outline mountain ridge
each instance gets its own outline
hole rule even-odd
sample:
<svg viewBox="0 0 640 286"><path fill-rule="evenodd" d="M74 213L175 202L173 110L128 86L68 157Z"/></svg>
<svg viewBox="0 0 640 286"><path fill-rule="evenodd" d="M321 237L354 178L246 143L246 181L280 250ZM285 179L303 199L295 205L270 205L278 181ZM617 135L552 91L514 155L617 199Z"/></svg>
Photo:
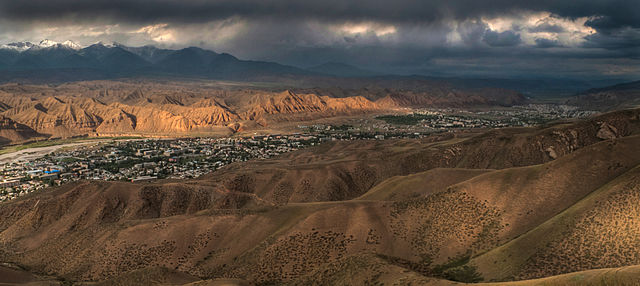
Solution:
<svg viewBox="0 0 640 286"><path fill-rule="evenodd" d="M583 107L606 111L611 110L627 108L632 108L640 106L640 81L634 81L598 88L589 89L575 95L567 100L566 103Z"/></svg>
<svg viewBox="0 0 640 286"><path fill-rule="evenodd" d="M334 89L315 89L259 88L245 87L229 88L203 85L198 82L157 82L141 80L137 81L90 81L69 83L60 85L36 85L10 84L0 85L0 114L35 131L55 138L82 135L102 135L125 134L159 135L172 134L188 135L193 133L219 135L228 135L241 130L277 127L284 124L344 116L352 116L388 112L399 108L428 107L508 106L527 103L527 99L515 92L498 90L452 90L448 87L437 87L430 91L416 92L405 90L385 90L392 93L392 99L381 97L384 92L367 89L350 90L346 93L339 93ZM99 52L104 49L97 47Z"/></svg>
<svg viewBox="0 0 640 286"><path fill-rule="evenodd" d="M307 70L314 72L335 76L352 77L369 77L373 76L382 75L380 73L368 70L362 69L358 67L343 63L335 62L328 62L315 66L307 68Z"/></svg>
<svg viewBox="0 0 640 286"><path fill-rule="evenodd" d="M99 42L86 47L82 47L70 41L60 43L44 40L38 44L27 42L11 43L0 46L0 71L10 72L15 71L28 71L35 72L45 70L70 69L90 69L112 76L124 76L145 75L150 76L158 74L182 76L186 75L219 78L241 78L248 79L262 76L311 75L316 73L295 67L271 62L241 60L231 55L224 53L220 54L207 50L195 47L189 47L176 50L160 49L152 46L136 47L129 47L118 43L106 44Z"/></svg>
<svg viewBox="0 0 640 286"><path fill-rule="evenodd" d="M398 85L413 85L415 81L428 82L445 82L454 86L471 89L484 88L498 88L517 91L528 95L544 97L561 95L568 96L612 81L601 81L595 82L579 79L532 79L528 80L503 78L441 78L424 75L387 75L344 63L330 61L320 65L304 68L267 61L243 60L226 53L218 53L197 47L188 47L176 50L160 48L150 45L139 47L132 47L119 43L106 44L101 42L83 47L69 41L58 43L47 41L41 45L25 42L12 43L0 45L0 81L43 82L48 83L103 79L147 77L172 77L198 79L213 79L267 82L277 82L289 85L305 87L332 86L350 87L356 84L360 86L371 85L383 85L387 87L394 87ZM107 62L98 59L99 55L86 52L98 46L106 50L117 50L118 56ZM181 60L180 55L191 51L197 51L202 54L209 53L206 57L198 56L186 57ZM176 59L169 62L168 57Z"/></svg>

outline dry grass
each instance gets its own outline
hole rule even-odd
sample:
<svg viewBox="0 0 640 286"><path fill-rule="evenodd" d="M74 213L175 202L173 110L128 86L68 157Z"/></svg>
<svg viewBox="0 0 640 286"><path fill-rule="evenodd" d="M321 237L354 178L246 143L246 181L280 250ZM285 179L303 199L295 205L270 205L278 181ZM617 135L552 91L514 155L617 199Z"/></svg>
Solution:
<svg viewBox="0 0 640 286"><path fill-rule="evenodd" d="M438 192L445 191L447 187L485 173L491 170L475 169L436 168L427 171L405 176L395 176L384 181L372 188L365 194L357 198L357 200L394 201L404 200L427 196Z"/></svg>
<svg viewBox="0 0 640 286"><path fill-rule="evenodd" d="M471 138L452 138L447 136L417 140L336 143L284 155L274 159L234 164L201 179L181 182L169 181L147 184L81 182L0 204L0 258L27 266L34 272L53 275L70 280L98 281L131 274L132 279L152 279L147 269L165 269L200 278L221 278L260 283L304 283L311 280L339 284L373 284L394 280L418 283L452 283L422 276L430 274L464 278L475 265L485 279L536 277L598 267L616 267L637 263L636 249L624 245L636 245L638 189L633 186L617 188L616 178L640 164L640 136L636 135L636 113L627 118L611 118L623 138L605 141L594 139L601 119L541 130L523 129L502 130ZM544 150L551 143L558 145L559 158L552 160ZM473 255L472 265L465 265L464 255ZM564 211L573 212L572 216L558 215ZM366 200L351 200L365 194ZM587 205L585 199L598 198Z"/></svg>
<svg viewBox="0 0 640 286"><path fill-rule="evenodd" d="M502 246L492 250L474 259L473 263L479 267L486 277L494 279L511 279L517 277L539 277L595 268L612 267L639 264L635 248L640 232L637 228L637 205L638 177L640 170L637 166L628 172L602 187L568 209L518 238Z"/></svg>

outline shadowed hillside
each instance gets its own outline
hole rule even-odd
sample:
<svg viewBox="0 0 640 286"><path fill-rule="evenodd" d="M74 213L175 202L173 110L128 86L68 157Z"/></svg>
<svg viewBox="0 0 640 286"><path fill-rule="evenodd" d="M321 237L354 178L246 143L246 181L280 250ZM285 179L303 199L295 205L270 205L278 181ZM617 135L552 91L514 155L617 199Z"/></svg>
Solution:
<svg viewBox="0 0 640 286"><path fill-rule="evenodd" d="M446 134L415 140L334 142L264 160L235 163L196 180L143 183L105 182L80 182L32 194L0 205L0 260L22 266L32 273L83 282L103 281L107 285L126 285L125 281L177 281L164 283L233 283L280 284L361 284L396 281L448 286L449 280L471 282L536 278L584 270L640 264L631 246L637 238L635 217L638 169L640 162L640 109L608 113L588 120L545 127L494 130L480 135L469 134L461 136ZM602 270L582 274L586 282L632 280L634 268L624 268L618 276ZM577 277L573 274L537 281L561 284ZM200 279L224 279L196 282Z"/></svg>
<svg viewBox="0 0 640 286"><path fill-rule="evenodd" d="M386 180L372 188L366 193L356 199L363 200L394 201L400 201L423 196L427 196L444 190L451 185L461 182L490 171L491 170L477 169L436 168L424 172L403 176L397 176Z"/></svg>
<svg viewBox="0 0 640 286"><path fill-rule="evenodd" d="M23 142L28 141L34 139L45 139L46 136L38 133L34 130L27 126L23 124L18 123L14 121L9 118L0 116L0 145Z"/></svg>
<svg viewBox="0 0 640 286"><path fill-rule="evenodd" d="M635 81L601 88L590 89L576 95L568 100L567 103L591 109L606 110L610 110L624 108L632 108L640 106L640 81Z"/></svg>
<svg viewBox="0 0 640 286"><path fill-rule="evenodd" d="M524 278L543 277L556 274L582 270L640 264L634 242L639 236L637 210L640 168L636 167L587 196L581 201L524 235L504 245L478 257L474 261L487 276L502 279L511 277ZM494 260L498 263L487 263Z"/></svg>

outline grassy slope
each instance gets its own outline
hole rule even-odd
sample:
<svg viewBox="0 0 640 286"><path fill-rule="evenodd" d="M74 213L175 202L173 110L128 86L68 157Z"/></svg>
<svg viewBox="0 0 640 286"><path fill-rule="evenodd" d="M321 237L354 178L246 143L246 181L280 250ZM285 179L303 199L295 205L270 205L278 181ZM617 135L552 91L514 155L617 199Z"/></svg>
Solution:
<svg viewBox="0 0 640 286"><path fill-rule="evenodd" d="M188 206L200 202L199 196L186 199L179 185L166 184L163 189L146 189L127 184L104 184L107 189L88 190L86 185L64 195L57 194L49 201L42 196L16 201L25 203L26 212L18 222L7 227L0 238L19 241L18 247L26 249L20 260L27 265L44 270L55 269L66 275L75 275L79 271L87 278L98 279L126 271L134 270L146 264L154 264L209 277L232 275L263 281L277 277L293 278L324 263L343 257L369 251L416 261L418 253L430 255L438 264L482 242L487 248L496 242L484 241L483 231L496 225L496 212L502 212L503 221L513 224L533 224L544 220L550 205L562 209L583 197L576 193L576 185L596 189L622 171L610 171L610 164L619 159L626 166L640 159L640 155L635 154L640 138L636 136L617 140L616 146L610 147L606 141L551 162L542 165L489 172L457 185L450 191L439 193L420 199L403 202L348 201L324 203L300 203L238 215L233 215L193 214ZM529 197L546 197L545 203L529 210L527 217L521 218L520 204L532 204ZM183 206L186 215L178 215L173 206ZM138 261L131 251L145 256L149 261ZM500 203L505 197L519 203L513 205ZM164 197L141 197L162 192ZM67 209L67 213L48 212ZM74 228L71 234L62 231ZM584 167L585 162L591 162L589 168ZM39 200L38 208L31 208ZM94 249L104 251L97 254ZM558 193L559 188L567 191Z"/></svg>
<svg viewBox="0 0 640 286"><path fill-rule="evenodd" d="M481 286L487 285L504 286L601 286L610 285L621 286L630 285L640 285L640 265L631 266L616 268L599 269L583 271L565 274L537 279L520 281L496 283L489 283L473 284Z"/></svg>
<svg viewBox="0 0 640 286"><path fill-rule="evenodd" d="M423 285L434 286L457 285L500 286L586 286L613 285L622 286L627 285L631 286L640 284L640 265L615 268L600 269L577 272L536 279L510 282L480 283L461 283L442 279L427 277L408 269L390 263L374 255L363 255L346 258L336 263L327 264L308 274L286 285Z"/></svg>
<svg viewBox="0 0 640 286"><path fill-rule="evenodd" d="M510 240L537 226L577 202L584 197L628 170L640 163L640 136L631 136L611 141L605 141L591 145L556 160L541 165L504 169L477 176L469 180L451 187L454 190L467 193L482 201L488 201L490 205L499 209L503 212L502 221L504 228L501 235L503 239Z"/></svg>
<svg viewBox="0 0 640 286"><path fill-rule="evenodd" d="M447 187L485 173L491 171L480 169L464 169L442 168L438 168L405 176L398 176L390 178L380 183L356 200L398 201L396 200L404 200L432 194L437 192L446 190Z"/></svg>
<svg viewBox="0 0 640 286"><path fill-rule="evenodd" d="M477 257L472 260L472 264L476 265L486 279L509 279L517 276L522 272L525 265L537 252L544 251L548 251L547 246L554 240L562 239L566 233L575 228L580 219L590 210L596 207L608 198L612 194L624 187L632 180L640 175L640 167L636 167L617 178L604 186L593 192L583 199L552 218L523 235L505 244ZM556 263L563 263L563 261L556 261ZM627 247L634 247L632 244Z"/></svg>

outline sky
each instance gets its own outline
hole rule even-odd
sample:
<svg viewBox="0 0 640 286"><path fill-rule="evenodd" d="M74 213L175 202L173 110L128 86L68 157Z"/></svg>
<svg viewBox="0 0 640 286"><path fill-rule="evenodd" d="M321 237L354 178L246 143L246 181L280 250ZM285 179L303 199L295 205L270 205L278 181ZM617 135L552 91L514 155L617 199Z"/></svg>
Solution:
<svg viewBox="0 0 640 286"><path fill-rule="evenodd" d="M640 79L640 0L424 0L420 1L394 0L132 0L0 0L0 43L23 41L38 42L44 38L61 42L69 39L84 46L99 42L117 42L131 46L151 45L175 49L194 46L232 54L242 59L264 60L302 67L308 67L328 62L341 62L385 73L467 77L509 78Z"/></svg>

